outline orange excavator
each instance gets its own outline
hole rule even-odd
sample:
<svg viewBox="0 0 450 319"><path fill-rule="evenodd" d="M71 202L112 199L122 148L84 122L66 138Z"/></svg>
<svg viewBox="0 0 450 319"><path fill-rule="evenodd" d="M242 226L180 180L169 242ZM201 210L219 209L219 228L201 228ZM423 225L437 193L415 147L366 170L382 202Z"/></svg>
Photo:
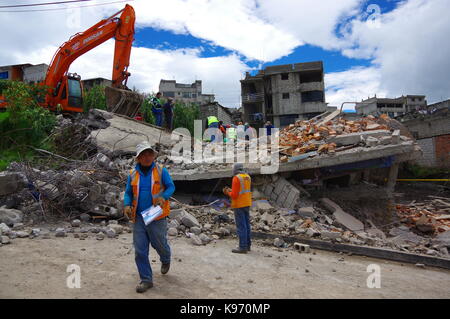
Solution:
<svg viewBox="0 0 450 319"><path fill-rule="evenodd" d="M108 18L101 21L85 31L74 35L68 41L61 45L53 57L42 84L50 88L42 105L53 111L59 109L65 112L83 112L83 88L80 75L68 73L70 66L77 58L110 39L115 38L115 47L112 76L112 87L105 87L106 100L108 111L133 117L136 115L144 99L140 94L127 90L127 80L130 75L128 71L131 49L134 38L135 12L132 6L128 5L123 9Z"/></svg>

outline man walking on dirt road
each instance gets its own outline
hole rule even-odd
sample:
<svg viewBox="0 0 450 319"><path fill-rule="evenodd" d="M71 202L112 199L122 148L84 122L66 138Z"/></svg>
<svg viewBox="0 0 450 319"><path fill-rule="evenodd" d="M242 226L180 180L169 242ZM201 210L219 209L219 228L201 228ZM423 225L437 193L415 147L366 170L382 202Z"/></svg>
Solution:
<svg viewBox="0 0 450 319"><path fill-rule="evenodd" d="M141 281L136 288L136 292L141 293L153 287L152 269L149 260L149 244L155 249L160 257L161 265L161 273L165 274L169 271L171 258L171 250L167 238L167 218L170 213L170 206L169 199L175 191L175 186L167 170L156 163L155 159L158 153L148 142L144 141L136 146L136 158L137 164L128 177L124 199L124 213L134 225L133 232L133 242L135 250L135 260ZM159 206L162 210L161 214L148 224L143 217L153 206Z"/></svg>

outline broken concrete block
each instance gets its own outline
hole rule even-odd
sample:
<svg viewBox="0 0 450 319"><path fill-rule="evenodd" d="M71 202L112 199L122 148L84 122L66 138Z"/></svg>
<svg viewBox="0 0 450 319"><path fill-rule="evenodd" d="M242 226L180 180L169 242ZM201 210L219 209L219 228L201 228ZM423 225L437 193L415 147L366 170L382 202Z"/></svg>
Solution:
<svg viewBox="0 0 450 319"><path fill-rule="evenodd" d="M178 229L180 225L180 224L177 220L173 219L169 222L168 227L169 228L174 228L178 230Z"/></svg>
<svg viewBox="0 0 450 319"><path fill-rule="evenodd" d="M299 208L297 212L299 216L303 217L304 218L312 218L316 217L315 211L313 207L301 207L303 208Z"/></svg>
<svg viewBox="0 0 450 319"><path fill-rule="evenodd" d="M306 231L306 235L309 237L314 238L312 237L317 237L321 236L321 232L317 230L312 228L308 228Z"/></svg>
<svg viewBox="0 0 450 319"><path fill-rule="evenodd" d="M55 232L55 237L66 237L66 232L64 228L57 228Z"/></svg>
<svg viewBox="0 0 450 319"><path fill-rule="evenodd" d="M273 208L273 207L268 201L264 200L256 200L258 201L254 201L252 206L253 206L254 209L261 210L269 210Z"/></svg>
<svg viewBox="0 0 450 319"><path fill-rule="evenodd" d="M446 232L441 233L434 238L432 242L434 243L432 244L437 244L450 248L450 231L446 231Z"/></svg>
<svg viewBox="0 0 450 319"><path fill-rule="evenodd" d="M186 212L185 212L184 216L181 217L181 224L182 224L189 228L194 227L200 227L200 224L196 218L192 215Z"/></svg>
<svg viewBox="0 0 450 319"><path fill-rule="evenodd" d="M201 233L201 228L199 227L193 226L195 227L191 227L190 230L190 232L195 234L196 235L200 235Z"/></svg>
<svg viewBox="0 0 450 319"><path fill-rule="evenodd" d="M73 220L71 222L71 226L74 227L80 227L81 225L81 221L78 219Z"/></svg>
<svg viewBox="0 0 450 319"><path fill-rule="evenodd" d="M283 239L277 238L275 238L274 242L274 246L279 248L283 247L285 243Z"/></svg>
<svg viewBox="0 0 450 319"><path fill-rule="evenodd" d="M378 139L380 145L388 145L392 143L392 137L390 136L383 136Z"/></svg>
<svg viewBox="0 0 450 319"><path fill-rule="evenodd" d="M377 138L369 136L365 141L366 145L369 147L374 147L378 145L379 140Z"/></svg>
<svg viewBox="0 0 450 319"><path fill-rule="evenodd" d="M108 238L114 238L116 237L116 233L114 229L110 228L107 228L105 233Z"/></svg>
<svg viewBox="0 0 450 319"><path fill-rule="evenodd" d="M118 235L123 233L123 227L120 225L116 224L112 224L108 226L110 229L114 230L114 232Z"/></svg>
<svg viewBox="0 0 450 319"><path fill-rule="evenodd" d="M0 223L0 229L3 235L8 235L10 233L11 229L4 223Z"/></svg>
<svg viewBox="0 0 450 319"><path fill-rule="evenodd" d="M3 223L9 226L11 226L15 224L16 223L21 223L23 219L23 215L22 211L14 209L6 209L5 207L1 207L3 208L0 208L0 223Z"/></svg>
<svg viewBox="0 0 450 319"><path fill-rule="evenodd" d="M200 239L204 245L208 244L211 240L206 234L200 234L199 237Z"/></svg>
<svg viewBox="0 0 450 319"><path fill-rule="evenodd" d="M429 218L425 215L422 215L416 222L416 228L420 231L424 233L433 233L434 231L434 224L437 222L431 218Z"/></svg>
<svg viewBox="0 0 450 319"><path fill-rule="evenodd" d="M333 216L337 223L343 226L352 231L360 231L364 230L364 225L359 220L343 211L341 207L329 199L327 198L323 198L319 201L330 211L333 212Z"/></svg>
<svg viewBox="0 0 450 319"><path fill-rule="evenodd" d="M369 137L373 137L376 138L389 135L389 131L385 130L376 130L374 131L368 131L353 133L345 134L341 135L333 136L327 139L327 143L336 143L338 147L339 146L345 146L358 144L361 140L361 139L365 139Z"/></svg>
<svg viewBox="0 0 450 319"><path fill-rule="evenodd" d="M335 239L341 238L341 234L340 232L328 231L321 231L321 237L325 239L327 238L333 240L337 240Z"/></svg>
<svg viewBox="0 0 450 319"><path fill-rule="evenodd" d="M267 225L272 225L274 223L275 217L271 214L267 212L262 215L260 220L266 224Z"/></svg>
<svg viewBox="0 0 450 319"><path fill-rule="evenodd" d="M3 244L9 244L10 242L10 238L7 236L0 236L0 243Z"/></svg>
<svg viewBox="0 0 450 319"><path fill-rule="evenodd" d="M175 228L172 227L168 229L168 235L171 236L177 236L178 234L178 230Z"/></svg>
<svg viewBox="0 0 450 319"><path fill-rule="evenodd" d="M17 233L17 237L20 238L25 238L29 237L29 232L25 231L18 231Z"/></svg>
<svg viewBox="0 0 450 319"><path fill-rule="evenodd" d="M400 137L400 130L395 130L392 134L392 138L391 143L394 144L399 144L401 140Z"/></svg>
<svg viewBox="0 0 450 319"><path fill-rule="evenodd" d="M99 165L104 168L106 169L110 169L113 168L113 164L109 158L105 155L101 153L98 153L96 157L96 159Z"/></svg>
<svg viewBox="0 0 450 319"><path fill-rule="evenodd" d="M200 246L204 244L203 243L200 238L196 235L195 234L191 234L190 239L191 243L196 246Z"/></svg>
<svg viewBox="0 0 450 319"><path fill-rule="evenodd" d="M13 172L15 173L7 172L0 172L0 196L8 195L11 194L15 193L19 191L27 186L27 180L24 174Z"/></svg>
<svg viewBox="0 0 450 319"><path fill-rule="evenodd" d="M294 243L294 248L300 252L301 253L310 253L310 246L306 244L296 243Z"/></svg>

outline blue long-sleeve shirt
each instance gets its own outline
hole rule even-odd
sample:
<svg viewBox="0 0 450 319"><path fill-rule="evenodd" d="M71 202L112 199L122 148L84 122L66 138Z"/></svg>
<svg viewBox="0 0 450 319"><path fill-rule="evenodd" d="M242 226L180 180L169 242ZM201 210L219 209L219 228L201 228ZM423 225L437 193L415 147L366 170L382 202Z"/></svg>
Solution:
<svg viewBox="0 0 450 319"><path fill-rule="evenodd" d="M151 181L152 173L155 163L152 164L146 175L143 173L139 164L137 164L135 168L139 173L140 178L139 185L139 194L137 212L139 213L148 208L152 206L153 202L153 198L151 190ZM161 176L161 182L165 189L163 193L162 192L162 196L166 201L171 197L175 190L175 186L169 173L166 168L163 168ZM124 198L124 206L132 206L133 194L131 183L131 178L132 177L128 176L126 188Z"/></svg>

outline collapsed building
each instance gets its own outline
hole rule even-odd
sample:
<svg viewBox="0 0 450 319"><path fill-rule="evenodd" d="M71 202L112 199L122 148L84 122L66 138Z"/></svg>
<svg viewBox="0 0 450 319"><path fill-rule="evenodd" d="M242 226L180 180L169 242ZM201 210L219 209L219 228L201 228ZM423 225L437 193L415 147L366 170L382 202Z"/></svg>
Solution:
<svg viewBox="0 0 450 319"><path fill-rule="evenodd" d="M335 111L324 113L309 120L298 120L278 133L279 145L274 148L269 144L260 143L266 136L259 137L257 145L265 145L267 153L279 160L276 172L267 169L268 165L263 161L244 164L252 178L254 204L252 208L252 223L254 232L277 236L294 236L320 243L327 241L332 245L355 245L385 248L437 257L448 257L450 226L449 219L443 217L450 205L445 199L439 205L438 217L396 205L393 193L400 163L420 157L421 151L415 140L404 126L386 116L347 119L344 114ZM13 164L0 178L7 186L0 189L2 199L0 217L8 210L11 217L15 210L30 213L53 211L69 220L95 221L109 219L124 220L121 207L124 187L129 170L133 167L135 146L144 139L156 144L159 154L157 161L167 167L178 189L171 204L173 209L169 226L169 236L188 236L194 245L206 244L212 240L230 236L233 232L233 214L226 199L220 194L222 187L230 183L232 175L232 164L238 154L232 154L229 163L224 156L221 161L211 162L211 158L185 158L175 162L171 149L184 138L190 141L189 150L193 150L196 144L193 138L175 131L171 134L155 126L104 111L91 110L87 118L71 120L59 117L59 127L65 147L72 149L55 156L65 163L62 171ZM92 233L115 237L117 227L104 224L100 228L94 224ZM248 151L253 141L238 141L235 146ZM198 142L203 149L219 147L221 143ZM76 159L68 154L81 154L80 149L87 154L82 158ZM286 247L286 243L277 237L276 246ZM69 224L67 232L72 232L74 227ZM422 235L416 233L426 229ZM30 182L32 187L30 199Z"/></svg>

